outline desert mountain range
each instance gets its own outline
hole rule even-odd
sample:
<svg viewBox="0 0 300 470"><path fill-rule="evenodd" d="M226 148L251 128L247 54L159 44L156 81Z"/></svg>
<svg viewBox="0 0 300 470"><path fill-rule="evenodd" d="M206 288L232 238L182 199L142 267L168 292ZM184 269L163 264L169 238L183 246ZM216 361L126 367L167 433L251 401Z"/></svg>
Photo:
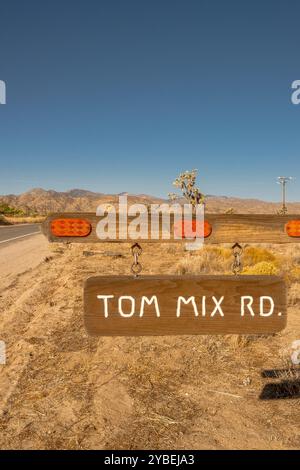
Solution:
<svg viewBox="0 0 300 470"><path fill-rule="evenodd" d="M64 192L60 192L52 190L45 190L41 188L36 188L18 195L13 194L0 196L0 204L4 203L22 210L27 213L34 212L41 214L46 214L50 212L79 212L81 211L94 212L99 204L109 204L114 205L118 203L118 197L120 194L127 195L129 204L138 203L143 203L147 204L167 202L167 199L157 197L143 194L130 194L126 193L114 194L109 194L99 193L81 189L74 189ZM271 202L255 199L247 199L232 197L210 195L206 197L206 211L213 213L223 213L231 209L236 213L276 213L281 207L280 202ZM300 213L300 202L292 202L287 204L289 213Z"/></svg>

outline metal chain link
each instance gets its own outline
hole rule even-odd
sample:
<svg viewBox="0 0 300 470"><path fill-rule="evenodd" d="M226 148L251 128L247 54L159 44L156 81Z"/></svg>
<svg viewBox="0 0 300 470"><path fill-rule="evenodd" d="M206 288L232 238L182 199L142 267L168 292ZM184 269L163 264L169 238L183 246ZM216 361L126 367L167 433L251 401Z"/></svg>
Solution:
<svg viewBox="0 0 300 470"><path fill-rule="evenodd" d="M133 256L134 260L133 264L131 266L131 271L134 275L136 277L140 274L142 270L142 266L139 261L139 255L140 257L142 253L142 249L141 246L137 243L135 243L135 244L131 246L131 252Z"/></svg>
<svg viewBox="0 0 300 470"><path fill-rule="evenodd" d="M243 251L243 248L237 243L235 243L232 247L233 257L234 255L234 260L232 266L232 271L235 275L239 274L242 270L241 256Z"/></svg>

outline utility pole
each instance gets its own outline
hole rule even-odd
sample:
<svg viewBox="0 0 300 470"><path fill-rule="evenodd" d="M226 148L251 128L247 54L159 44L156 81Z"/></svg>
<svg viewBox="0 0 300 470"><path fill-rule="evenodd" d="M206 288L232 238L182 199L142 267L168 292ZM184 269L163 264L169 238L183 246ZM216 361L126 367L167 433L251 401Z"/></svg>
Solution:
<svg viewBox="0 0 300 470"><path fill-rule="evenodd" d="M287 213L286 200L286 183L293 180L293 177L279 176L277 179L277 183L281 185L282 193L282 207L278 213L281 215L285 215Z"/></svg>

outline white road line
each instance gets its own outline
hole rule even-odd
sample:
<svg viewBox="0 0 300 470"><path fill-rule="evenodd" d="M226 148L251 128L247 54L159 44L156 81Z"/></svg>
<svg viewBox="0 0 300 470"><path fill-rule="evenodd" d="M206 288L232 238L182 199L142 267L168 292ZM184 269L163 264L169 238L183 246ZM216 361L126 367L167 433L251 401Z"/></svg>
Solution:
<svg viewBox="0 0 300 470"><path fill-rule="evenodd" d="M3 241L0 241L0 244L11 241L26 237L34 234L38 234L42 232L38 231L36 232L34 232L20 236L11 238Z"/></svg>

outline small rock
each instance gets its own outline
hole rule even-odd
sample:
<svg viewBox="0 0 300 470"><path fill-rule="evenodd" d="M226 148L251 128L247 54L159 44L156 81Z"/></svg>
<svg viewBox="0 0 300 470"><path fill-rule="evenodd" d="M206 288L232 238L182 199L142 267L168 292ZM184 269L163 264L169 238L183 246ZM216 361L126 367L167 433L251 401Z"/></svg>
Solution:
<svg viewBox="0 0 300 470"><path fill-rule="evenodd" d="M244 386L249 386L251 383L251 378L249 377L245 377L247 378L244 378L242 382Z"/></svg>

